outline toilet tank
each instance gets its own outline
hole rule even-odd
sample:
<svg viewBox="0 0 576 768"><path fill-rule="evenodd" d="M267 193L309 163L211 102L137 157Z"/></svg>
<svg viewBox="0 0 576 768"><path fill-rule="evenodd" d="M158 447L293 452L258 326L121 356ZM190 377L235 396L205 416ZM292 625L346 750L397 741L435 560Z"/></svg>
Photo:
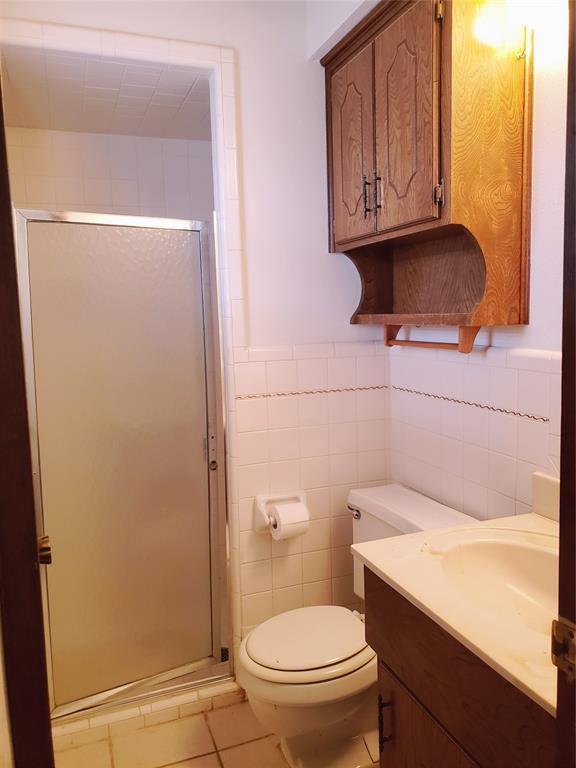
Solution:
<svg viewBox="0 0 576 768"><path fill-rule="evenodd" d="M353 516L353 542L357 543L422 531L470 524L473 519L468 516L419 493L396 483L392 483L387 485L350 490L348 498L348 508ZM364 573L362 563L354 559L354 591L359 597L364 598Z"/></svg>

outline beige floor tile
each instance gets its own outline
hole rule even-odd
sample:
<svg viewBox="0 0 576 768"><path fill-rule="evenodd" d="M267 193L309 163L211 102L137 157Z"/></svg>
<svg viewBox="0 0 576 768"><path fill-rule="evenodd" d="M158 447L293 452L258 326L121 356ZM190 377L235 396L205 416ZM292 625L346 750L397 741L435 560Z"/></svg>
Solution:
<svg viewBox="0 0 576 768"><path fill-rule="evenodd" d="M373 765L371 757L366 747L362 737L358 737L339 745L331 749L319 751L316 753L307 753L302 759L302 765L306 768L350 768L367 768Z"/></svg>
<svg viewBox="0 0 576 768"><path fill-rule="evenodd" d="M379 761L379 737L378 730L377 728L369 732L364 733L364 740L373 762L376 763Z"/></svg>
<svg viewBox="0 0 576 768"><path fill-rule="evenodd" d="M112 744L115 768L155 768L180 762L215 751L212 739L203 716L198 715L117 736L112 739Z"/></svg>
<svg viewBox="0 0 576 768"><path fill-rule="evenodd" d="M224 768L287 768L287 764L281 752L279 744L279 739L275 736L271 736L266 738L251 742L225 750L219 753L222 764Z"/></svg>
<svg viewBox="0 0 576 768"><path fill-rule="evenodd" d="M112 765L110 753L110 745L108 741L103 741L75 748L67 749L63 751L55 753L55 762L56 768L111 768Z"/></svg>
<svg viewBox="0 0 576 768"><path fill-rule="evenodd" d="M269 731L262 726L256 719L248 702L221 709L207 713L207 720L218 750L238 745L268 735Z"/></svg>
<svg viewBox="0 0 576 768"><path fill-rule="evenodd" d="M166 768L220 768L220 763L215 753L214 754L200 757L168 766Z"/></svg>

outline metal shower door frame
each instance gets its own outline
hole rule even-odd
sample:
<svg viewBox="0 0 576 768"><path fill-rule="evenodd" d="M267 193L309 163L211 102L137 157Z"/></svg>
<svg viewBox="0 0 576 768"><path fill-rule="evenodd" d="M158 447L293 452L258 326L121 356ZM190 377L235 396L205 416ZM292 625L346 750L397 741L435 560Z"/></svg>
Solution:
<svg viewBox="0 0 576 768"><path fill-rule="evenodd" d="M229 632L221 618L228 615L229 570L226 554L226 531L227 527L225 469L225 416L217 270L213 259L214 247L211 224L203 221L93 213L37 210L15 208L13 212L16 247L19 298L29 424L37 534L39 538L47 533L44 526L37 417L27 229L30 222L46 222L186 231L199 234L206 394L207 432L206 463L209 497L209 520L212 656L161 674L88 697L72 703L55 707L47 578L46 568L40 567L50 703L52 719L65 717L87 709L106 708L122 703L139 701L172 689L184 692L204 683L227 678L232 675L232 662L222 654L230 645ZM170 683L185 674L187 679L184 683Z"/></svg>

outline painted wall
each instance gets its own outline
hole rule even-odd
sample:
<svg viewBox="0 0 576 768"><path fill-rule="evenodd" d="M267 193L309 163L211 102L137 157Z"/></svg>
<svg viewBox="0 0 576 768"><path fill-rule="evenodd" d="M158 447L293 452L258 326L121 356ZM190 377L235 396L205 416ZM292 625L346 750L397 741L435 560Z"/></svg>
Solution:
<svg viewBox="0 0 576 768"><path fill-rule="evenodd" d="M161 139L126 136L15 128L8 128L6 133L12 198L17 207L84 211L133 215L186 218L204 221L212 221L213 197L211 147L210 142Z"/></svg>
<svg viewBox="0 0 576 768"><path fill-rule="evenodd" d="M313 2L309 4L284 2L139 3L137 15L133 3L5 2L4 15L180 38L234 47L238 53L240 143L242 147L241 188L243 202L244 238L250 343L255 345L307 343L381 337L379 329L351 328L347 322L359 298L359 282L354 269L344 256L327 254L323 71L319 64L306 59L312 50L346 22L346 14L365 10L356 2ZM560 349L561 331L560 285L561 281L566 85L566 26L562 18L562 2L544 4L548 20L535 31L534 147L531 258L531 322L528 327L491 333L491 342L497 346ZM451 338L451 332L421 331L421 337Z"/></svg>
<svg viewBox="0 0 576 768"><path fill-rule="evenodd" d="M318 60L324 55L376 5L379 0L306 0L306 51L309 58Z"/></svg>
<svg viewBox="0 0 576 768"><path fill-rule="evenodd" d="M323 76L321 67L306 57L306 9L303 2L140 2L136 14L134 3L4 2L3 15L157 36L169 37L236 48L238 59L239 97L239 141L242 147L241 187L244 224L244 256L247 266L247 284L250 342L256 345L343 341L381 337L378 329L350 327L348 321L359 300L360 286L355 270L346 257L327 253L327 226Z"/></svg>

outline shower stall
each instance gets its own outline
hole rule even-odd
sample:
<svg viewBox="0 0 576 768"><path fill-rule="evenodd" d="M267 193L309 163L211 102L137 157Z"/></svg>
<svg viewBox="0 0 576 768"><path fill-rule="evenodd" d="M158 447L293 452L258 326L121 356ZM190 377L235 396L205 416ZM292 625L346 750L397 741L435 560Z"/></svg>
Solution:
<svg viewBox="0 0 576 768"><path fill-rule="evenodd" d="M200 222L95 214L17 211L16 220L21 310L39 538L44 536L41 550L47 651L53 716L58 717L87 708L137 700L144 696L190 687L228 675L227 581L222 388L217 318L216 279L209 226Z"/></svg>

